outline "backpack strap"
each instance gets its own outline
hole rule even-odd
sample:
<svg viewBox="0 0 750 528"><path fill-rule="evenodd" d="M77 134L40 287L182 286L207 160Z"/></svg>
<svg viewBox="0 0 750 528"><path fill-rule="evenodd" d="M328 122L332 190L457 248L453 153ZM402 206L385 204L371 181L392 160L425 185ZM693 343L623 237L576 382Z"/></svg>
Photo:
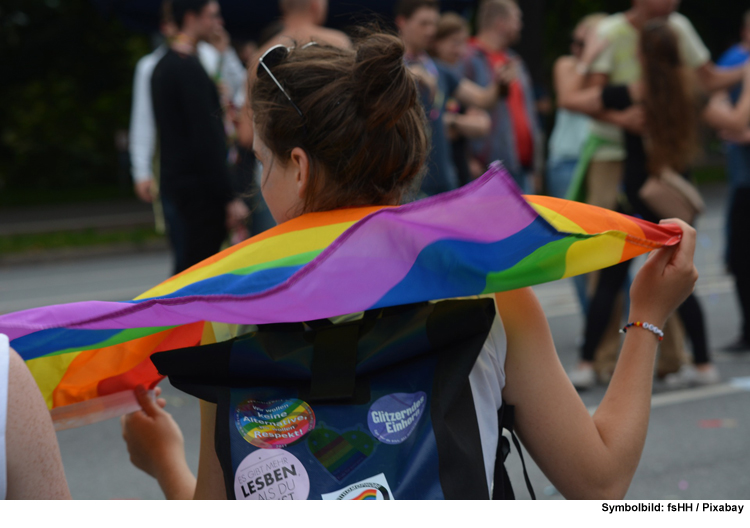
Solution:
<svg viewBox="0 0 750 528"><path fill-rule="evenodd" d="M352 400L355 394L357 349L360 328L358 324L339 327L333 326L321 329L316 332L314 343L314 350L311 366L310 392L307 399L311 402L332 401L345 401Z"/></svg>
<svg viewBox="0 0 750 528"><path fill-rule="evenodd" d="M339 325L328 319L307 322L306 324L315 331L309 393L302 388L301 392L309 403L325 402L330 403L352 403L356 401L369 401L369 386L366 379L356 376L358 340L372 329L382 310L377 309L364 312L363 317L357 322Z"/></svg>
<svg viewBox="0 0 750 528"><path fill-rule="evenodd" d="M502 433L503 429L508 430L519 454L521 460L525 482L532 500L537 500L527 472L521 446L514 432L515 414L515 407L507 404L503 401L502 405L498 413L498 421L500 433L500 437L498 443L495 466L495 485L493 491L493 500L513 500L515 497L504 463L510 451L510 442ZM498 482L498 476L502 476L500 482ZM497 483L501 483L500 487Z"/></svg>

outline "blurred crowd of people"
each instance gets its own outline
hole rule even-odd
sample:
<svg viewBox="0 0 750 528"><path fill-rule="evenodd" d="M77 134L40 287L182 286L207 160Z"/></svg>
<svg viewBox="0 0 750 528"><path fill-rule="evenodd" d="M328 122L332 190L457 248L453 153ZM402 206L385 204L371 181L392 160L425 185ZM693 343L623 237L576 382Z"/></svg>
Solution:
<svg viewBox="0 0 750 528"><path fill-rule="evenodd" d="M699 123L715 128L727 143L730 206L727 221L727 266L735 278L744 321L737 341L727 346L728 351L750 351L750 252L743 241L750 218L750 103L750 12L746 18L741 41L716 63L688 19L677 12L680 0L633 0L630 10L617 14L593 13L581 20L571 34L570 54L558 59L553 74L557 105L554 129L547 143L538 115L533 83L522 58L511 48L521 40L523 12L515 0L483 0L474 16L475 27L458 13L441 13L440 0L399 0L392 19L405 47L405 61L417 82L431 142L430 154L415 199L451 191L481 176L492 161L501 160L522 191L572 199L634 215L656 222L674 215L693 223L702 205L688 173L698 150ZM281 19L271 24L256 41L232 47L216 1L164 3L161 30L166 42L140 61L135 74L130 146L136 194L144 201L154 202L158 218L163 218L174 254L175 274L216 253L227 241L235 243L275 225L259 193L261 172L253 152L253 127L249 99L258 60L276 46L302 46L311 42L345 48L352 46L349 35L326 27L327 0L280 0ZM574 281L585 323L580 364L569 375L580 390L610 379L619 349L619 334L630 282L629 264L624 264ZM696 296L691 296L668 323L657 373L673 387L719 382L719 372L711 362L703 312ZM689 339L693 360L684 357L684 335ZM663 206L683 201L682 207Z"/></svg>

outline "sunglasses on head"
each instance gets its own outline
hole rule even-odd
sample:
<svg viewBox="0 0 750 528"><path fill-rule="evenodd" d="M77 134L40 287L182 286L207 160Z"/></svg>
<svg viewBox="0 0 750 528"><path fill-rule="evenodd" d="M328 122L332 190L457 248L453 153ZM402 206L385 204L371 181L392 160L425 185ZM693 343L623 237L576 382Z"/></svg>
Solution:
<svg viewBox="0 0 750 528"><path fill-rule="evenodd" d="M304 114L294 102L290 96L273 74L271 70L285 60L293 48L289 48L280 44L270 48L260 57L257 70L257 77L259 78L263 75L267 74L273 81L303 120L303 126L306 134L305 120L306 121ZM300 49L305 49L318 43L310 42Z"/></svg>

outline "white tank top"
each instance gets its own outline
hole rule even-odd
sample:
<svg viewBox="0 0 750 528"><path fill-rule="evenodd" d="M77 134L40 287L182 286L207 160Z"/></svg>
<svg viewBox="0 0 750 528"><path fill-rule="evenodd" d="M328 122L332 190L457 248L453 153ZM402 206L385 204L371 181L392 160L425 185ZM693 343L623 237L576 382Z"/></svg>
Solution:
<svg viewBox="0 0 750 528"><path fill-rule="evenodd" d="M500 435L498 420L498 412L502 405L502 394L505 384L505 363L507 351L507 340L504 327L500 317L496 316L489 335L471 372L469 378L479 429L488 487L491 499L493 487L496 454Z"/></svg>
<svg viewBox="0 0 750 528"><path fill-rule="evenodd" d="M0 333L0 500L6 499L7 485L6 452L6 443L5 439L7 411L8 395L9 367L9 341L6 335Z"/></svg>

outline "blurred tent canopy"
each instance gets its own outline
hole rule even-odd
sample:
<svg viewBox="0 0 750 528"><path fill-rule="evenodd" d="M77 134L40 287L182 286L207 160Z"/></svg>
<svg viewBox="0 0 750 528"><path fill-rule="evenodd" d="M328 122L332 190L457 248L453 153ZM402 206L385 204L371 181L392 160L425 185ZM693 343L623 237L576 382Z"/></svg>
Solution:
<svg viewBox="0 0 750 528"><path fill-rule="evenodd" d="M255 39L268 24L280 17L277 0L219 0L227 30L233 38L244 40ZM329 0L329 13L327 25L341 30L353 25L370 22L375 16L388 21L392 19L396 0ZM159 14L162 0L92 0L102 14L119 18L127 28L142 32L154 32L158 30ZM478 4L477 0L444 0L441 4L443 9L460 11Z"/></svg>

